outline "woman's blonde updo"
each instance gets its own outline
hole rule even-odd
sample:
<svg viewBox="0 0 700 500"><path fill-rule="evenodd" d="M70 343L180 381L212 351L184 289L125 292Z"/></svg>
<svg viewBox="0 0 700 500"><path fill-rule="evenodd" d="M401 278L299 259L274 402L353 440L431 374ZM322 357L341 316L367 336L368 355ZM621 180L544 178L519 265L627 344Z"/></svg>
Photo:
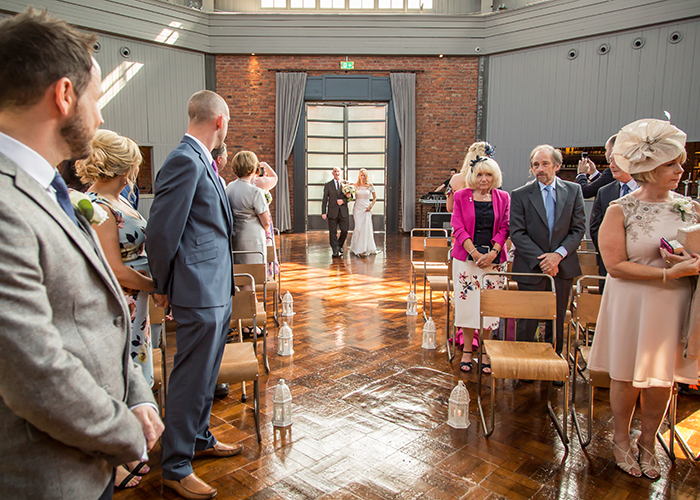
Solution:
<svg viewBox="0 0 700 500"><path fill-rule="evenodd" d="M124 174L129 185L133 186L136 180L138 169L143 160L142 155L136 143L131 139L121 136L113 131L101 129L96 132L91 144L92 152L88 158L75 162L76 173L84 184L91 185L99 180L110 179Z"/></svg>
<svg viewBox="0 0 700 500"><path fill-rule="evenodd" d="M259 164L256 154L250 151L239 151L234 157L231 163L234 172L237 177L240 178L246 177L257 171Z"/></svg>
<svg viewBox="0 0 700 500"><path fill-rule="evenodd" d="M493 158L494 148L488 142L482 141L474 143L470 146L466 155L460 172L464 179L466 180L471 167L471 164L478 156L482 158Z"/></svg>

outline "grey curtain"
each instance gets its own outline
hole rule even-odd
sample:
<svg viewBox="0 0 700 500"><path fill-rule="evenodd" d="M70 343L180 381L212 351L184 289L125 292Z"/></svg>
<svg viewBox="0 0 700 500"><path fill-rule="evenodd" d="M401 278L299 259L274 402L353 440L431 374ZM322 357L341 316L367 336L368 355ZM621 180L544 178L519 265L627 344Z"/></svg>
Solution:
<svg viewBox="0 0 700 500"><path fill-rule="evenodd" d="M278 182L276 190L276 227L281 231L291 230L290 200L289 183L286 162L290 155L297 132L301 112L304 101L304 95L307 76L306 73L276 73L276 105L275 128L275 167L278 178Z"/></svg>
<svg viewBox="0 0 700 500"><path fill-rule="evenodd" d="M401 146L401 168L402 210L403 216L402 229L407 232L414 228L415 224L415 158L416 136L415 95L415 73L391 73L390 77L396 122Z"/></svg>

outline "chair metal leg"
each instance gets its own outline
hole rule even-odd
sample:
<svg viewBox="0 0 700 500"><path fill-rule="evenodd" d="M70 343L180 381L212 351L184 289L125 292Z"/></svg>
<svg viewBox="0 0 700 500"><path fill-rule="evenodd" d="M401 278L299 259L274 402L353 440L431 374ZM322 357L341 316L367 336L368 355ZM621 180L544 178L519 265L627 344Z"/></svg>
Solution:
<svg viewBox="0 0 700 500"><path fill-rule="evenodd" d="M477 403L485 437L488 437L492 435L495 429L495 379L492 374L491 378L490 420L491 422L490 429L487 425L483 409L481 396L482 388L482 378L483 374L482 369L482 352L483 340L480 335L478 352L477 367L478 374L477 385ZM483 328L483 322L479 325Z"/></svg>
<svg viewBox="0 0 700 500"><path fill-rule="evenodd" d="M247 396L245 382L241 382L241 389L242 393L241 398L241 402L243 402L243 403L247 401Z"/></svg>
<svg viewBox="0 0 700 500"><path fill-rule="evenodd" d="M449 362L452 362L456 354L456 331L451 324L450 317L450 307L451 303L449 287L448 285L447 298L447 303L446 307L447 311L446 330L446 335L447 353ZM454 331L452 334L452 349L450 349L450 332L452 328Z"/></svg>
<svg viewBox="0 0 700 500"><path fill-rule="evenodd" d="M587 421L587 436L585 441L583 440L582 433L578 420L576 404L576 383L577 373L581 374L585 381L585 377L578 366L579 351L577 346L575 349L573 375L573 382L571 404L571 408L572 420L580 443L583 449L590 444L592 437L592 422L593 400L594 387L589 382L589 395Z"/></svg>
<svg viewBox="0 0 700 500"><path fill-rule="evenodd" d="M259 382L257 378L254 382L254 414L256 429L257 438L259 443L261 442L260 415L259 390Z"/></svg>
<svg viewBox="0 0 700 500"><path fill-rule="evenodd" d="M565 390L562 423L559 422L554 412L551 402L551 397L553 382L549 380L547 395L547 406L548 412L557 432L562 440L567 451L569 440L567 434L568 407L569 397L569 380L567 380L564 386Z"/></svg>
<svg viewBox="0 0 700 500"><path fill-rule="evenodd" d="M675 461L676 457L674 447L675 438L677 433L676 426L677 394L677 385L674 384L671 395L669 407L666 415L669 423L669 444L666 443L661 432L657 431L656 436L662 447L669 457L670 461ZM681 447L688 456L691 457L693 453L688 454L681 444ZM681 443L687 444L681 441Z"/></svg>

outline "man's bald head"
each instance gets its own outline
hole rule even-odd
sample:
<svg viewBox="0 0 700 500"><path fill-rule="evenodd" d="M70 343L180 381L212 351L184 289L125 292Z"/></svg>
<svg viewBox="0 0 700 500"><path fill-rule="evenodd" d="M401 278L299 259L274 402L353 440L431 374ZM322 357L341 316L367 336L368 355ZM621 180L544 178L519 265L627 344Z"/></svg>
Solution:
<svg viewBox="0 0 700 500"><path fill-rule="evenodd" d="M187 110L190 124L197 125L206 123L216 119L223 115L228 121L229 115L228 106L223 98L216 93L208 90L202 90L192 95L188 102Z"/></svg>

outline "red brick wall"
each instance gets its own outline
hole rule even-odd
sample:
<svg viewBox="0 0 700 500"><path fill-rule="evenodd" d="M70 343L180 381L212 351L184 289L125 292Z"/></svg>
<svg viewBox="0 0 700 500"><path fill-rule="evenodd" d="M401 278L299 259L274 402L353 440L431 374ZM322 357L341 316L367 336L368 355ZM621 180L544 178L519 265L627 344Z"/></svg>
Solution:
<svg viewBox="0 0 700 500"><path fill-rule="evenodd" d="M396 57L390 56L350 57L358 70L377 70L370 73L376 76L388 76L390 69L422 70L416 74L416 199L431 190L447 178L451 167L460 168L464 155L475 138L478 57ZM232 114L226 141L230 154L245 149L255 151L261 161L266 161L277 171L274 161L275 147L275 72L267 69L305 69L310 76L353 73L339 70L339 62L345 59L338 56L275 56L217 55L216 60L216 90L230 103ZM293 191L292 178L293 163L291 155L288 161L290 191ZM221 173L226 180L233 180L233 174L229 165ZM294 193L291 192L291 207L294 203Z"/></svg>

